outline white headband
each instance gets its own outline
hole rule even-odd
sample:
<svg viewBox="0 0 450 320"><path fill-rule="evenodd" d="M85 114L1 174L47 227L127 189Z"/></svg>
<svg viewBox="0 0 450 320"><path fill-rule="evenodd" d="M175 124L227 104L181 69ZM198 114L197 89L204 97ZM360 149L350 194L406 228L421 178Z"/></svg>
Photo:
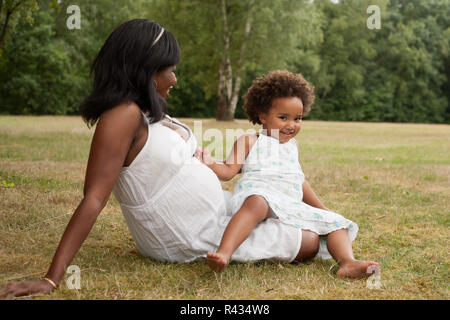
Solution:
<svg viewBox="0 0 450 320"><path fill-rule="evenodd" d="M151 46L154 46L159 40L164 32L164 28L162 27L161 26L161 30L160 32L156 38L153 42Z"/></svg>

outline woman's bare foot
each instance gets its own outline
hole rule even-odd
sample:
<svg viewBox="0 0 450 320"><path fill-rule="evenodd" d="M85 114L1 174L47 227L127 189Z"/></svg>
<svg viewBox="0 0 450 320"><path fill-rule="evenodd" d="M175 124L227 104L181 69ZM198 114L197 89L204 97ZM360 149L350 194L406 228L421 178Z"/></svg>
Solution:
<svg viewBox="0 0 450 320"><path fill-rule="evenodd" d="M352 260L347 262L342 262L337 272L337 276L340 278L348 277L349 278L361 278L368 277L373 273L367 273L369 266L373 266L381 270L380 266L377 262L371 261Z"/></svg>
<svg viewBox="0 0 450 320"><path fill-rule="evenodd" d="M215 253L208 252L206 258L208 264L211 269L215 272L221 272L229 262L229 257L223 254L217 252Z"/></svg>

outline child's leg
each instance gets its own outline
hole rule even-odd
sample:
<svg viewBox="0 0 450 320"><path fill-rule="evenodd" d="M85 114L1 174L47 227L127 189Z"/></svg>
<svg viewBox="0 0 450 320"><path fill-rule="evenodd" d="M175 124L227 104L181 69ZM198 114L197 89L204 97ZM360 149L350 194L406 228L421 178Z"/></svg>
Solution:
<svg viewBox="0 0 450 320"><path fill-rule="evenodd" d="M215 253L207 252L207 263L213 271L220 272L228 263L232 254L239 246L250 234L258 223L271 216L271 211L266 201L263 197L256 195L252 195L246 199L240 209L231 219L224 232L218 251Z"/></svg>
<svg viewBox="0 0 450 320"><path fill-rule="evenodd" d="M356 260L353 255L352 246L346 229L340 229L327 234L327 248L331 255L336 261L339 265L339 269L337 272L337 277L343 277L356 278L367 277L371 274L367 274L367 270L370 265L375 265L381 270L380 266L377 262Z"/></svg>

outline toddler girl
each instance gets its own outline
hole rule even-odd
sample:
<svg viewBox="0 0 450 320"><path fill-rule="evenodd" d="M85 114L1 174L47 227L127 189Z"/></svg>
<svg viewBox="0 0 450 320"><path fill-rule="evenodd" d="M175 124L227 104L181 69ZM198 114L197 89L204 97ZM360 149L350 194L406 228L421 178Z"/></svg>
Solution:
<svg viewBox="0 0 450 320"><path fill-rule="evenodd" d="M351 243L355 238L359 227L355 223L325 208L311 188L302 171L298 158L298 149L295 137L301 129L302 119L310 110L314 100L313 89L300 74L295 75L286 71L273 71L266 76L256 79L245 97L244 107L252 124L262 124L263 130L257 135L244 135L237 139L229 156L224 163L216 163L205 150L201 151L203 162L211 168L221 180L231 180L242 168L242 176L236 185L230 203L233 216L224 232L218 251L207 253L207 262L212 270L219 272L228 264L234 251L247 238L258 223L267 218L277 218L302 230L302 243L296 260L301 261L316 256L326 259L333 257L339 265L338 276L355 278L369 276L366 272L370 265L379 266L376 262L354 260Z"/></svg>

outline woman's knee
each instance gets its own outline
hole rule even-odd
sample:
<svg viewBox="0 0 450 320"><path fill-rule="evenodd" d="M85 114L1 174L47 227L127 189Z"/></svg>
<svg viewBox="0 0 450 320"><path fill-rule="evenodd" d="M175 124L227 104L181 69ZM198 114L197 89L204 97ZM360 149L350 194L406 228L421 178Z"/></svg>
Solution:
<svg viewBox="0 0 450 320"><path fill-rule="evenodd" d="M302 241L300 250L295 260L302 261L314 258L317 254L319 250L319 236L317 233L307 230L302 230Z"/></svg>

